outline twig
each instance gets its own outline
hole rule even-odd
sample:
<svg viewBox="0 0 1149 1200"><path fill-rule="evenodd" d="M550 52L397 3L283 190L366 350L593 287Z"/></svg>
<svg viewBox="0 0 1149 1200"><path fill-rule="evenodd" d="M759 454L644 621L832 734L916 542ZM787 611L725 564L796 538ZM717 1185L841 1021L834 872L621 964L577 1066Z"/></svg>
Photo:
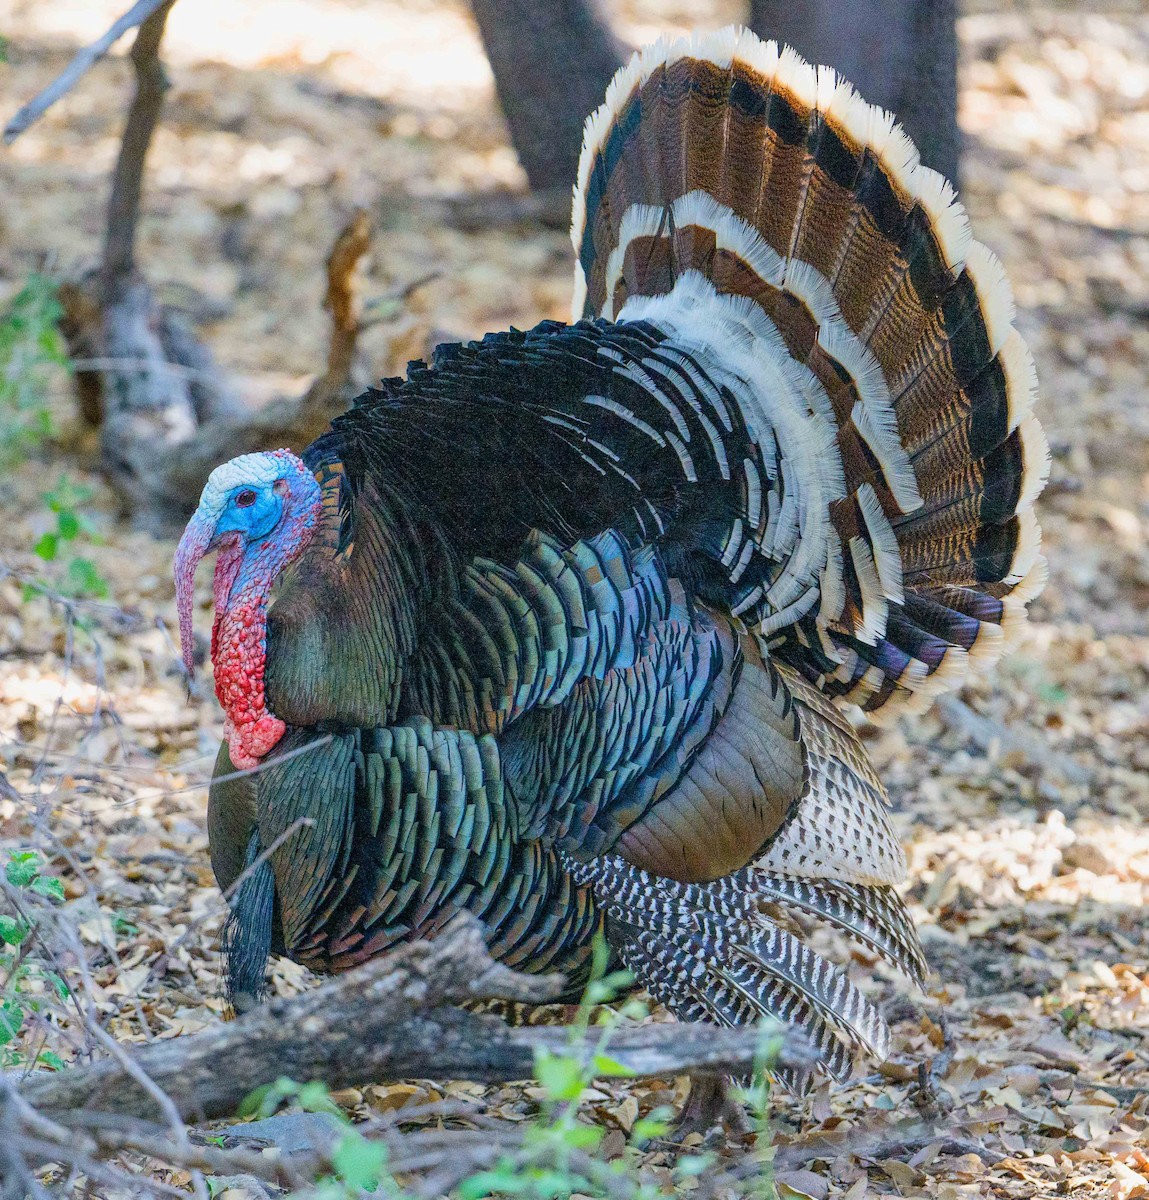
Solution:
<svg viewBox="0 0 1149 1200"><path fill-rule="evenodd" d="M946 725L970 739L983 751L994 751L1003 754L1015 754L1033 767L1043 769L1050 768L1060 774L1067 782L1077 785L1087 785L1092 778L1092 773L1067 756L1051 748L1039 737L1024 729L1006 729L990 719L980 715L958 697L947 694L936 701L939 714Z"/></svg>
<svg viewBox="0 0 1149 1200"><path fill-rule="evenodd" d="M139 357L72 357L71 366L78 371L98 371L102 372L150 369L153 365L150 360ZM182 378L199 382L212 389L218 389L220 384L218 373L169 361L168 368L172 373Z"/></svg>
<svg viewBox="0 0 1149 1200"><path fill-rule="evenodd" d="M111 302L133 269L135 236L139 213L145 159L159 118L168 84L159 53L167 18L175 0L143 0L151 10L142 22L131 52L137 80L136 92L130 107L115 168L107 213L101 284L106 302Z"/></svg>
<svg viewBox="0 0 1149 1200"><path fill-rule="evenodd" d="M174 0L140 0L130 10L117 19L99 39L77 52L66 68L55 80L15 114L5 129L3 136L4 144L9 145L70 90L95 63L99 61L124 34L142 24L162 6L170 7Z"/></svg>
<svg viewBox="0 0 1149 1200"><path fill-rule="evenodd" d="M325 372L316 378L300 401L300 411L322 414L325 421L345 407L356 388L353 382L356 352L362 327L358 277L358 265L370 249L372 229L366 210L357 209L336 239L327 261L327 286L323 305L331 315L332 326Z"/></svg>

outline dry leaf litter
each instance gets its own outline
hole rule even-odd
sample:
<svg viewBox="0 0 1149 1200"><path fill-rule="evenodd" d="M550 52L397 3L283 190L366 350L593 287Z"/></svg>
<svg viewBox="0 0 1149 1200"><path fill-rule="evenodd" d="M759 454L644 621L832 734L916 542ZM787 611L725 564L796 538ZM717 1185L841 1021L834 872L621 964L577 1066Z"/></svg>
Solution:
<svg viewBox="0 0 1149 1200"><path fill-rule="evenodd" d="M783 1194L816 1197L1149 1197L1149 960L1143 911L1149 891L1149 286L1149 16L1139 4L1034 4L968 4L961 20L965 194L976 232L1006 263L1042 382L1042 414L1055 454L1052 484L1040 506L1052 576L1019 653L941 712L866 735L893 800L912 864L908 893L935 972L926 996L911 995L865 953L839 945L858 981L885 1003L895 1031L892 1061L846 1085L775 1100L771 1115ZM441 196L524 184L494 105L490 75L465 7L459 3L186 0L173 10L166 52L174 87L152 154L139 257L166 299L189 311L221 360L263 390L298 391L323 358L322 258L352 207L365 204L378 225L364 293L379 296L431 270L440 275L364 338L375 371L392 374L435 341L567 314L571 254L565 235L528 226L461 232L442 220ZM102 542L90 552L112 588L108 604L83 606L90 635L42 600L24 601L18 577L0 581L0 755L11 784L35 805L0 797L0 845L40 845L61 878L93 968L92 997L108 1030L125 1042L180 1036L220 1020L218 934L222 909L206 856L204 788L222 723L207 679L186 699L172 641L171 542L127 528L91 465L62 377L52 401L65 428L64 445L1 480L0 561L19 575L44 574L30 550L49 520L39 496L63 468L95 490L90 510ZM131 74L123 57L104 63L0 160L0 299L43 262L67 270L93 257ZM36 91L117 14L114 0L0 0L10 59L0 79L5 113ZM406 1082L339 1095L352 1114L449 1099L485 1100L489 1114L520 1122L537 1110L537 1088ZM610 6L621 34L636 44L663 31L739 19L736 3L630 0ZM597 1084L584 1114L625 1136L638 1115L684 1096L684 1081ZM312 984L301 968L277 962L273 986L285 992ZM670 1151L646 1156L656 1178L669 1179ZM52 1044L68 1054L68 1023L61 1019ZM199 618L208 626L209 579L202 579Z"/></svg>

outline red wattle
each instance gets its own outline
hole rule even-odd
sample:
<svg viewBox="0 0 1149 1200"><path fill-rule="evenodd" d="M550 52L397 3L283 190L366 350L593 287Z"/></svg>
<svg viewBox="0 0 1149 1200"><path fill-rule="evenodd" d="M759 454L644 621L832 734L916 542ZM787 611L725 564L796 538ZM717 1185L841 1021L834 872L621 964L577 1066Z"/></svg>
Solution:
<svg viewBox="0 0 1149 1200"><path fill-rule="evenodd" d="M214 612L218 615L226 612L232 588L243 562L244 552L243 538L237 533L220 537L219 547L213 579L213 592Z"/></svg>
<svg viewBox="0 0 1149 1200"><path fill-rule="evenodd" d="M242 595L233 598L229 607L217 611L212 638L212 658L215 665L215 691L227 717L227 734L232 762L239 769L250 769L279 742L287 727L267 709L264 685L264 672L266 657L266 597Z"/></svg>

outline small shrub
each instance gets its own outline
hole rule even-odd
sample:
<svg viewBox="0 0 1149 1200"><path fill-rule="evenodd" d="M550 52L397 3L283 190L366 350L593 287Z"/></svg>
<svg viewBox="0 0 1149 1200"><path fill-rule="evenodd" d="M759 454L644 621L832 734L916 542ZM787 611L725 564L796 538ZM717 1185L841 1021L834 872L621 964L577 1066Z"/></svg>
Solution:
<svg viewBox="0 0 1149 1200"><path fill-rule="evenodd" d="M0 316L0 466L11 466L53 433L53 423L46 396L52 373L68 366L66 351L58 327L61 311L54 282L45 275L33 275L12 301L7 312Z"/></svg>
<svg viewBox="0 0 1149 1200"><path fill-rule="evenodd" d="M105 597L108 593L108 585L91 558L75 552L78 544L98 541L90 522L81 508L93 496L90 489L73 483L62 475L54 491L44 494L43 498L49 510L56 518L55 527L42 535L33 548L34 552L47 563L59 563L61 568L54 587L65 595L80 599ZM43 590L42 586L32 582L26 590L30 595Z"/></svg>
<svg viewBox="0 0 1149 1200"><path fill-rule="evenodd" d="M21 914L18 906L15 915L0 913L0 980L4 980L0 1000L0 1068L24 1067L37 1064L57 1069L64 1065L59 1057L51 1050L41 1050L30 1055L20 1039L27 1016L41 1011L48 996L63 1001L69 996L68 986L59 975L27 957L26 950L33 931L32 923ZM37 851L11 851L4 870L6 883L19 894L60 902L64 899L63 885L58 878L44 873L42 858Z"/></svg>

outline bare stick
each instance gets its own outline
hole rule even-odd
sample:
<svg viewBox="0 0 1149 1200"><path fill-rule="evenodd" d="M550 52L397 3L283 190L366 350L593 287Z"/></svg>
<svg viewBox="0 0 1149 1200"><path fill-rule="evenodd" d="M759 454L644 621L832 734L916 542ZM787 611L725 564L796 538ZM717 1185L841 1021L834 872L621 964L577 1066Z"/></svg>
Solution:
<svg viewBox="0 0 1149 1200"><path fill-rule="evenodd" d="M142 22L131 52L137 80L136 92L129 110L113 178L107 213L102 279L105 300L110 301L134 267L134 244L140 204L145 159L159 118L168 84L159 53L167 18L175 0L148 1L152 10Z"/></svg>
<svg viewBox="0 0 1149 1200"><path fill-rule="evenodd" d="M1016 754L1029 767L1035 770L1053 769L1072 785L1088 785L1093 774L1070 757L1049 747L1039 735L1023 727L1007 729L996 722L979 714L957 696L952 694L938 698L937 705L938 713L946 725L970 739L983 751L1000 754Z"/></svg>
<svg viewBox="0 0 1149 1200"><path fill-rule="evenodd" d="M337 238L327 261L327 288L323 305L331 315L332 324L326 371L315 379L299 403L301 414L315 414L321 428L334 416L345 408L356 391L361 390L352 383L357 345L362 326L358 276L359 263L370 249L372 230L366 210L357 209Z"/></svg>
<svg viewBox="0 0 1149 1200"><path fill-rule="evenodd" d="M3 136L4 144L9 145L38 119L56 102L69 92L94 64L104 57L113 45L128 31L142 24L162 6L170 7L174 0L139 0L132 8L115 21L105 34L75 55L66 68L53 82L16 113L5 129Z"/></svg>
<svg viewBox="0 0 1149 1200"><path fill-rule="evenodd" d="M235 1020L184 1038L157 1041L132 1051L136 1062L156 1087L168 1092L184 1120L230 1116L249 1092L284 1075L303 1081L320 1079L334 1089L406 1078L461 1078L495 1082L532 1077L536 1051L569 1052L569 1029L557 1027L510 1028L498 1019L451 1008L451 1003L497 998L536 1003L555 998L563 984L558 976L526 976L491 960L477 919L464 912L432 942L412 943L300 996L271 1002ZM610 1055L635 1077L676 1075L689 1071L721 1074L750 1072L758 1062L763 1030L753 1027L726 1029L705 1025L652 1024L621 1030L610 1039ZM39 1110L66 1125L69 1112L85 1108L156 1120L156 1100L115 1060L105 1060L93 1065L36 1075L19 1084L20 1095ZM800 1070L811 1067L813 1053L803 1036L786 1028L776 1064Z"/></svg>

